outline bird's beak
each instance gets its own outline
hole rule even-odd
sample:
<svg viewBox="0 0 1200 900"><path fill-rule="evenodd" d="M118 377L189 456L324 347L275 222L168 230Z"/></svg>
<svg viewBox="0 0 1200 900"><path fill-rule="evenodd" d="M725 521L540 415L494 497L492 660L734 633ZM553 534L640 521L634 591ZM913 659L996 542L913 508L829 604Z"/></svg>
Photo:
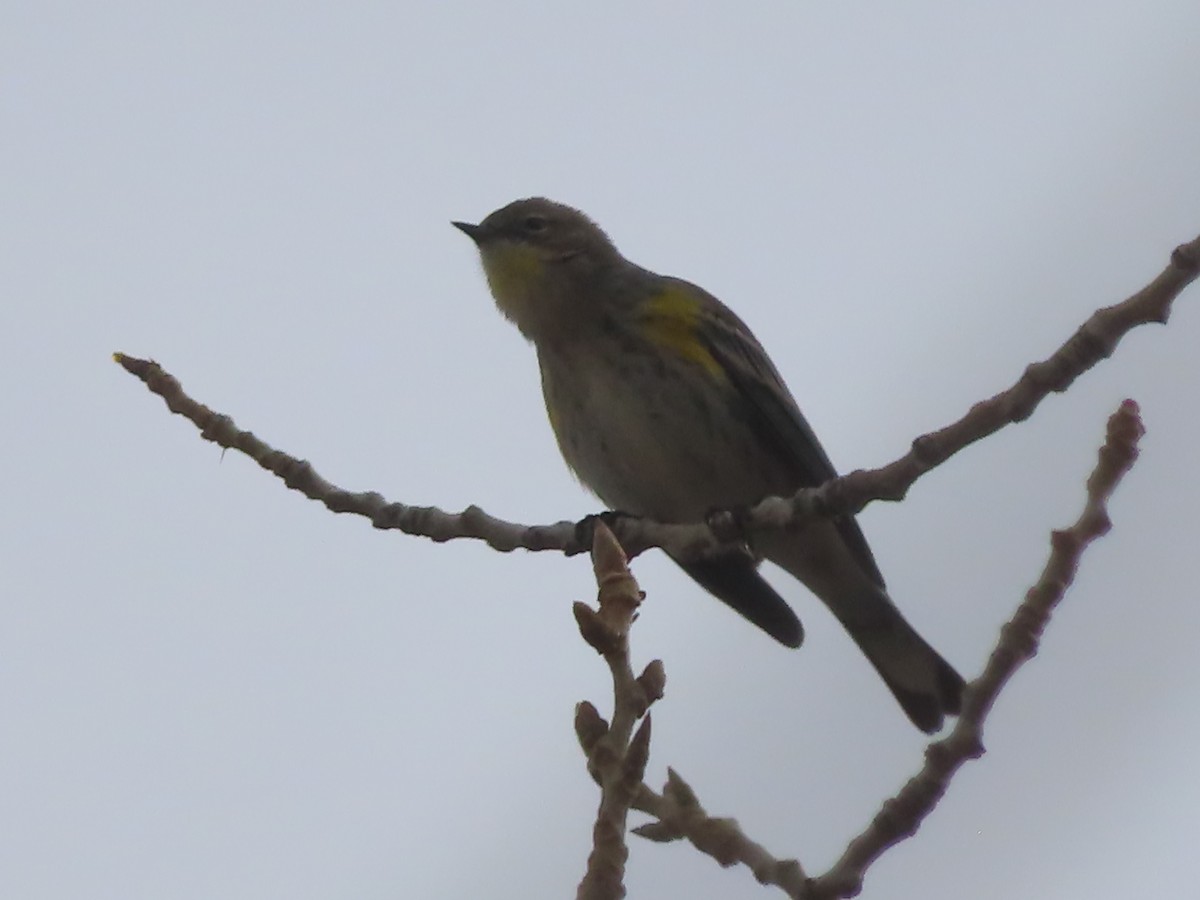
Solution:
<svg viewBox="0 0 1200 900"><path fill-rule="evenodd" d="M484 237L486 230L480 225L457 221L454 221L450 223L469 237L478 245Z"/></svg>

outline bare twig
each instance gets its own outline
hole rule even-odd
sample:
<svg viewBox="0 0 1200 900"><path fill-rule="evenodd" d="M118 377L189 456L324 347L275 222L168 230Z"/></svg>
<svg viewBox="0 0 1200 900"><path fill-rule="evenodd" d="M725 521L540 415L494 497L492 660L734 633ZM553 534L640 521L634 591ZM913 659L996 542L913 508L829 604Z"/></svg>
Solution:
<svg viewBox="0 0 1200 900"><path fill-rule="evenodd" d="M643 596L628 568L624 553L610 530L600 522L594 529L592 557L598 588L598 611L579 601L573 608L581 633L587 642L604 657L610 669L614 686L614 712L611 726L602 719L594 706L584 700L576 709L576 734L588 758L588 769L601 788L601 799L593 831L593 848L576 896L581 900L615 900L624 896L624 867L628 854L625 837L628 812L641 786L649 755L650 725L649 706L662 696L665 680L661 661L653 661L638 677L633 674L629 651L629 631ZM634 733L634 726L640 718L643 722Z"/></svg>
<svg viewBox="0 0 1200 900"><path fill-rule="evenodd" d="M669 768L667 781L661 795L643 784L634 801L634 808L652 815L657 821L633 828L635 834L659 843L686 838L697 848L726 868L740 863L747 866L761 884L779 887L792 898L804 897L808 882L801 864L795 859L776 859L766 848L750 839L742 830L735 819L710 817L701 805L695 793L676 771Z"/></svg>
<svg viewBox="0 0 1200 900"><path fill-rule="evenodd" d="M1167 320L1174 299L1200 274L1200 237L1175 249L1168 267L1150 284L1120 304L1096 311L1049 359L1030 365L1010 388L973 406L959 421L916 439L906 455L878 469L856 471L785 498L767 498L747 512L717 514L704 524L672 525L624 517L611 522L618 538L630 557L654 546L669 547L675 556L694 558L755 531L797 524L813 518L857 512L874 499L901 500L917 478L969 445L1011 423L1024 421L1050 392L1063 392L1076 378L1113 352L1120 339L1137 325ZM441 542L457 538L481 539L497 550L555 550L575 555L589 548L588 534L569 521L534 527L497 519L473 505L454 515L436 508L390 503L376 492L349 492L322 479L309 463L270 447L250 432L238 429L229 416L219 414L187 396L177 380L155 363L117 353L113 358L165 400L169 409L196 424L203 438L245 453L292 488L338 512L365 516L379 529L395 529Z"/></svg>
<svg viewBox="0 0 1200 900"><path fill-rule="evenodd" d="M576 706L575 731L588 760L588 771L601 787L601 801L593 831L593 849L576 897L598 900L623 897L624 865L628 854L624 839L629 808L649 813L657 820L633 830L640 836L661 842L685 838L726 867L741 862L747 864L763 884L778 884L794 896L805 884L804 874L796 860L778 862L762 847L748 839L733 819L713 819L706 814L692 790L673 769L661 795L649 788L643 781L649 751L650 721L647 708L663 696L665 677L662 661L654 660L635 678L629 654L629 632L643 597L619 544L602 521L594 525L593 566L599 588L598 611L581 602L574 603L574 613L582 636L607 661L613 681L614 711L611 727L591 703L584 701ZM642 726L632 733L638 719L643 717Z"/></svg>
<svg viewBox="0 0 1200 900"><path fill-rule="evenodd" d="M1108 421L1105 443L1099 452L1099 460L1087 482L1087 498L1081 515L1071 527L1051 533L1051 554L1041 574L1010 621L1002 628L999 641L981 675L967 687L963 713L951 734L927 748L924 768L893 797L887 800L867 828L850 842L842 857L826 873L807 881L798 861L777 859L743 833L734 820L708 817L691 789L672 771L662 795L643 785L633 805L659 820L634 830L638 835L661 842L685 838L724 867L739 863L748 866L761 883L775 885L797 900L820 900L855 896L860 892L867 868L890 847L913 835L946 791L953 776L965 762L983 755L982 726L997 696L1017 669L1036 654L1040 637L1054 609L1074 579L1084 549L1112 527L1107 512L1107 501L1136 458L1143 429L1136 403L1127 399Z"/></svg>
<svg viewBox="0 0 1200 900"><path fill-rule="evenodd" d="M1098 462L1087 482L1087 498L1082 513L1071 527L1051 533L1051 554L1041 574L1010 621L1001 630L1000 639L981 675L966 688L963 712L951 734L927 748L925 767L885 804L866 830L851 842L833 868L812 883L813 898L851 897L859 893L866 868L889 847L915 832L943 794L958 767L983 754L982 726L997 696L1016 670L1036 654L1042 633L1052 613L1075 578L1081 556L1088 545L1111 529L1106 503L1137 458L1139 438L1145 433L1136 402L1126 399L1108 421L1105 443L1100 450Z"/></svg>

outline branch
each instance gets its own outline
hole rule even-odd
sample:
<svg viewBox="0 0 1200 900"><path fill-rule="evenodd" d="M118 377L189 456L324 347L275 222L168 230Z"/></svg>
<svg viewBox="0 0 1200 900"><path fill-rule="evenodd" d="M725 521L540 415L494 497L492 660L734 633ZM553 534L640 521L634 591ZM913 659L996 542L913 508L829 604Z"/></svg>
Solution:
<svg viewBox="0 0 1200 900"><path fill-rule="evenodd" d="M764 847L751 839L743 832L735 819L710 817L701 805L696 794L675 770L668 768L668 778L661 795L643 784L633 804L634 808L652 815L657 820L633 829L635 834L656 842L663 843L685 838L699 850L711 857L725 869L739 863L747 866L761 884L779 887L791 898L804 899L809 882L797 859L777 859Z"/></svg>
<svg viewBox="0 0 1200 900"><path fill-rule="evenodd" d="M598 587L598 611L578 601L573 609L582 636L607 662L613 679L614 713L611 725L602 718L595 706L585 700L576 706L575 732L587 759L588 771L601 789L601 800L593 832L593 848L577 896L578 900L615 900L624 896L623 875L628 853L624 839L630 808L649 813L658 820L633 829L634 833L651 840L666 842L685 837L725 867L741 862L749 866L761 883L779 885L797 898L806 883L803 871L796 860L777 861L763 848L744 835L735 820L710 818L687 783L673 770L668 768L668 782L660 795L643 783L649 752L650 728L649 707L663 696L666 676L661 661L654 660L635 678L629 654L629 632L644 595L629 570L624 553L610 530L601 521L594 529L592 556ZM633 734L634 723L644 716L641 727Z"/></svg>
<svg viewBox="0 0 1200 900"><path fill-rule="evenodd" d="M654 816L659 820L634 830L641 836L661 842L685 838L725 867L740 863L748 866L761 883L779 887L796 900L823 900L856 896L861 890L867 868L890 847L913 835L947 790L952 777L965 762L983 756L982 726L998 695L1017 669L1036 654L1041 636L1054 610L1073 581L1085 548L1111 528L1106 503L1138 456L1138 441L1144 431L1136 403L1126 399L1108 421L1105 445L1099 450L1099 460L1087 482L1087 499L1078 520L1069 528L1052 532L1050 556L1041 574L1010 621L1001 630L999 641L981 675L967 687L963 712L951 734L927 748L924 767L895 796L887 800L867 828L851 841L841 858L825 874L807 881L797 860L779 860L745 835L733 819L708 817L690 787L671 770L662 795L643 785L633 806Z"/></svg>
<svg viewBox="0 0 1200 900"><path fill-rule="evenodd" d="M858 470L814 488L803 489L790 498L767 498L748 511L717 513L704 523L673 525L626 517L615 517L611 526L630 557L652 547L665 547L681 558L696 558L757 531L797 525L814 518L854 514L874 499L900 501L917 479L975 441L1027 418L1051 392L1064 392L1081 374L1112 354L1120 340L1137 325L1167 322L1173 301L1200 273L1200 237L1175 249L1168 265L1150 284L1120 304L1098 310L1047 360L1030 365L1010 388L974 405L960 420L914 440L909 453L875 470ZM537 527L497 519L473 505L456 514L389 501L376 492L350 492L325 481L308 462L271 447L250 432L238 429L230 417L215 412L186 395L179 382L156 363L116 353L113 359L164 399L169 409L193 422L206 440L240 451L283 480L286 485L338 513L351 513L368 518L376 529L392 529L442 542L457 538L478 538L497 550L556 550L571 556L589 549L588 530L566 521Z"/></svg>
<svg viewBox="0 0 1200 900"><path fill-rule="evenodd" d="M927 748L925 767L885 804L865 831L854 839L829 872L812 882L812 898L852 897L859 893L865 871L886 849L914 833L945 792L953 775L966 761L983 756L982 726L1001 690L1017 670L1035 655L1051 614L1073 582L1085 548L1112 528L1106 504L1138 456L1138 442L1144 431L1137 404L1126 399L1108 421L1105 444L1100 448L1098 461L1086 484L1087 498L1081 514L1070 528L1051 532L1051 554L1041 574L1014 615L1001 629L1000 639L980 676L967 687L962 714L951 734Z"/></svg>
<svg viewBox="0 0 1200 900"><path fill-rule="evenodd" d="M601 788L601 799L593 832L593 850L589 856L586 873L577 890L577 900L617 900L625 895L623 884L624 868L628 853L624 840L629 809L641 786L649 754L650 728L649 706L662 696L666 678L661 661L652 661L640 676L634 677L629 654L629 631L643 596L627 565L624 553L611 532L601 523L595 528L592 551L593 565L599 589L597 611L579 601L573 608L582 636L608 663L614 683L614 712L611 726L603 720L594 706L585 701L577 705L575 727L578 738L588 758L588 769ZM642 725L633 733L636 720L642 719Z"/></svg>

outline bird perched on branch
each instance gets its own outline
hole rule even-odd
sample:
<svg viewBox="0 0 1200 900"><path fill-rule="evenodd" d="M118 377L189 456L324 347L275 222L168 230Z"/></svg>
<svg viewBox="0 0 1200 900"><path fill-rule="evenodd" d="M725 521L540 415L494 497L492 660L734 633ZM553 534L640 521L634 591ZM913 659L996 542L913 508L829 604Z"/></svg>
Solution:
<svg viewBox="0 0 1200 900"><path fill-rule="evenodd" d="M773 494L785 496L832 479L837 473L764 349L744 323L715 297L688 281L656 274L625 259L597 224L576 209L539 197L512 202L476 224L452 223L475 241L496 306L536 348L546 408L563 457L578 478L612 509L665 522L701 522L712 510L745 507ZM799 647L804 631L796 615L757 570L763 557L784 569L821 599L856 642L917 728L932 733L960 709L964 681L908 623L888 596L881 574L858 524L849 517L811 522L799 530L770 532L710 558L674 560L701 586L786 646Z"/></svg>

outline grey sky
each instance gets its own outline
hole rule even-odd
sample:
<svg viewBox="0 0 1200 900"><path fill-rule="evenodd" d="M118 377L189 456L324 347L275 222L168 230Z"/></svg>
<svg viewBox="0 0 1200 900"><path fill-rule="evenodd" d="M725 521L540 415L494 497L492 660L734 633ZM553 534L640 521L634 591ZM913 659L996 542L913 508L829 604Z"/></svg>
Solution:
<svg viewBox="0 0 1200 900"><path fill-rule="evenodd" d="M1053 350L1096 306L1118 301L1158 272L1174 245L1200 232L1199 4L1175 3L862 4L449 4L9 3L0 32L0 406L8 481L0 522L0 896L18 898L569 897L582 870L596 798L571 732L572 704L586 697L608 708L605 668L574 631L569 602L593 595L587 561L419 541L328 514L231 452L224 457L108 360L114 349L159 359L192 393L345 486L456 510L469 503L526 523L579 517L598 508L563 468L543 415L532 352L492 308L471 244L447 224L538 193L585 208L635 262L701 283L738 311L767 346L839 467L882 465ZM896 600L930 640L970 678L1045 559L1049 530L1074 520L1107 417L1127 395L1141 402L1148 428L1141 460L1112 503L1115 531L1093 549L1036 658L1003 695L986 734L988 756L967 768L919 835L871 870L865 897L1180 896L1197 880L1200 607L1195 596L1200 295L1191 291L1166 329L1145 327L1067 394L921 481L904 504L871 506L861 518ZM839 628L801 586L775 579L806 623L806 646L785 652L651 554L634 565L649 598L633 637L636 656L666 662L668 696L655 712L651 780L676 766L715 814L733 814L758 841L819 871L920 763L923 742ZM630 897L761 898L764 889L686 848L632 845Z"/></svg>

